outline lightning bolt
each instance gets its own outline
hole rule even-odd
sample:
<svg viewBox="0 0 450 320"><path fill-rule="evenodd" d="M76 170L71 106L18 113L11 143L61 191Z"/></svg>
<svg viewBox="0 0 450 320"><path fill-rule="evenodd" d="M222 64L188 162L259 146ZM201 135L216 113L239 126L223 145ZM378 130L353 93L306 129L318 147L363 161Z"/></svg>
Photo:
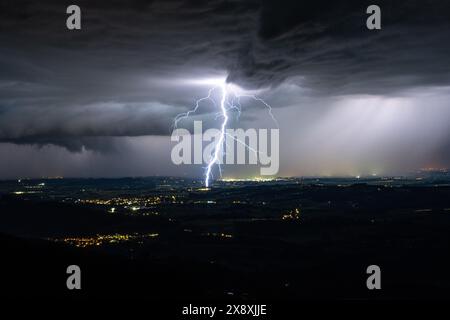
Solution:
<svg viewBox="0 0 450 320"><path fill-rule="evenodd" d="M208 164L205 176L205 185L208 189L211 176L212 167L215 163L219 163L219 154L223 148L226 126L229 118L228 117L227 110L225 106L227 99L227 85L225 82L221 87L222 92L222 96L220 104L221 111L223 116L223 121L221 127L220 135L217 143L214 148L214 155Z"/></svg>
<svg viewBox="0 0 450 320"><path fill-rule="evenodd" d="M233 110L237 111L239 119L242 111L241 98L250 98L260 103L266 107L270 116L278 128L279 126L278 122L272 112L272 107L262 99L255 95L247 94L238 94L235 90L230 90L229 86L225 81L218 86L213 87L208 91L208 95L197 100L193 109L178 115L174 118L173 127L177 128L180 121L187 118L198 111L203 100L212 102L214 106L218 105L212 96L213 92L220 89L221 94L220 105L220 111L216 115L216 119L221 116L223 119L221 126L219 138L214 147L209 161L205 169L205 187L209 188L213 176L212 171L214 165L217 165L221 177L222 173L220 163L220 156L222 153L226 135L230 137L246 147L249 150L259 154L260 152L252 148L244 142L226 133L226 127L229 120L228 110Z"/></svg>

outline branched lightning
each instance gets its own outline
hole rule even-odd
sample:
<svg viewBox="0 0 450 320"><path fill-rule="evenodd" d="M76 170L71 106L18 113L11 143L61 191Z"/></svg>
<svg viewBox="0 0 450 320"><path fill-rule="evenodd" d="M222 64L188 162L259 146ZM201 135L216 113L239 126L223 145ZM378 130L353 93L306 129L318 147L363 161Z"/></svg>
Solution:
<svg viewBox="0 0 450 320"><path fill-rule="evenodd" d="M216 104L215 100L211 98L213 91L217 89L217 87L213 87L208 91L208 95L205 97L201 98L197 100L194 108L184 113L182 113L176 116L174 120L174 128L177 128L178 126L178 122L183 119L187 118L192 114L196 112L200 106L201 101L210 100L215 106Z"/></svg>
<svg viewBox="0 0 450 320"><path fill-rule="evenodd" d="M270 116L278 128L279 127L279 123L278 122L274 116L272 112L272 107L266 102L262 99L254 95L236 95L239 99L242 97L246 97L262 103L268 110L268 112Z"/></svg>
<svg viewBox="0 0 450 320"><path fill-rule="evenodd" d="M228 121L228 117L227 110L225 106L227 99L227 92L226 83L221 85L222 95L220 106L222 113L224 119L222 123L221 128L219 139L214 148L214 155L212 159L208 163L206 172L205 181L205 185L208 189L211 176L212 167L215 163L219 163L219 155L223 148L225 133L226 126Z"/></svg>
<svg viewBox="0 0 450 320"><path fill-rule="evenodd" d="M255 153L259 153L260 152L252 148L244 142L226 133L226 127L229 120L228 110L233 110L237 111L238 119L242 113L241 98L249 98L261 103L268 109L268 113L278 128L279 127L278 122L272 112L272 107L262 99L255 95L247 94L238 94L234 89L233 91L225 81L218 86L212 87L208 92L208 96L196 100L194 108L184 113L177 115L174 120L173 127L177 128L180 121L187 118L192 114L195 114L203 101L208 101L212 102L214 106L218 106L212 95L214 91L220 89L221 94L220 103L220 112L216 113L215 120L219 117L223 118L220 131L220 135L214 147L208 163L205 169L205 187L209 188L211 179L213 178L212 170L214 165L217 165L221 177L222 174L220 160L226 135L244 146L249 150ZM230 89L231 95L229 92Z"/></svg>

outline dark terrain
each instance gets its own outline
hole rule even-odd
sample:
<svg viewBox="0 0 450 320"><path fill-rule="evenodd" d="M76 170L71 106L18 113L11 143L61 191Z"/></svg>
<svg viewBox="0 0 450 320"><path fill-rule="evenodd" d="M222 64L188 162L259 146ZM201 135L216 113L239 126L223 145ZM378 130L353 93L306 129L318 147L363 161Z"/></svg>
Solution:
<svg viewBox="0 0 450 320"><path fill-rule="evenodd" d="M136 179L42 180L6 181L0 183L0 232L2 296L98 297L209 300L229 300L354 299L450 299L450 189L446 175L424 179L370 179L366 181L351 179L292 179L269 182L219 182L210 190L203 190L198 181L156 178ZM66 290L66 267L72 264L80 265L82 272L82 291ZM373 264L380 266L382 273L382 290L369 291L366 287L366 267ZM118 234L129 235L128 239L98 236Z"/></svg>

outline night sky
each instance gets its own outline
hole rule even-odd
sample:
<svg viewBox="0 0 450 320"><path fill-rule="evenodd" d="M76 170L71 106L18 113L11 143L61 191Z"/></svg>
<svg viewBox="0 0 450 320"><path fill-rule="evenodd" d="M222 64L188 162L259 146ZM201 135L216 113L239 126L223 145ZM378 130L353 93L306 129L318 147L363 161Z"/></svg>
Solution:
<svg viewBox="0 0 450 320"><path fill-rule="evenodd" d="M403 174L425 167L450 167L450 4L448 0L307 1L293 0L249 1L123 1L111 0L43 1L1 0L0 6L0 179L49 176L82 177L100 177L170 175L200 177L204 170L199 166L174 166L170 160L172 123L175 116L192 108L196 99L206 95L210 87L206 80L220 78L247 90L254 90L273 106L280 130L280 176L323 175ZM240 126L259 128L271 125L266 109L250 101L244 105ZM82 12L82 30L70 31L66 29L66 7L71 4L80 5ZM371 4L380 5L382 12L382 30L369 31L366 27L366 7ZM195 119L208 119L210 126L218 127L220 122L211 121L211 110L205 109ZM246 175L245 168L229 167L226 176Z"/></svg>

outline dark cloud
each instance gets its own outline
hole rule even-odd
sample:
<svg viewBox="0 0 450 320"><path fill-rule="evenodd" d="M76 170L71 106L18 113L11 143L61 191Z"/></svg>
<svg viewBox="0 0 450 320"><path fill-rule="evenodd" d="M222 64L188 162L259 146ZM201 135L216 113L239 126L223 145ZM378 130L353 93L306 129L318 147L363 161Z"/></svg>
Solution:
<svg viewBox="0 0 450 320"><path fill-rule="evenodd" d="M382 31L370 31L365 27L366 9L372 1L279 0L217 1L149 1L145 0L125 1L80 0L75 2L82 8L82 31L68 31L65 27L65 8L74 1L35 1L16 0L0 2L0 141L22 144L58 144L76 152L84 148L104 151L116 149L114 137L170 134L173 116L192 106L196 98L204 95L207 88L190 84L186 79L227 75L227 80L246 88L269 88L266 97L278 102L274 106L289 106L298 102L299 93L325 98L336 95L367 94L392 95L415 88L450 85L450 3L445 0L376 1L382 9ZM289 84L289 95L277 96L282 86Z"/></svg>
<svg viewBox="0 0 450 320"><path fill-rule="evenodd" d="M19 145L34 145L40 148L50 145L62 146L71 152L82 152L85 150L99 152L106 154L110 154L119 151L124 147L124 143L122 141L118 141L113 137L70 137L62 135L60 138L56 135L50 136L35 136L12 139L6 139L1 142L8 143L13 143Z"/></svg>
<svg viewBox="0 0 450 320"><path fill-rule="evenodd" d="M231 71L230 80L252 86L261 86L277 84L292 76L302 76L304 81L298 84L319 90L320 94L375 93L384 93L403 88L427 85L446 85L450 80L450 68L448 62L450 51L450 44L447 40L450 32L450 3L443 1L377 1L382 10L382 31L368 31L365 25L366 17L365 10L373 1L264 1L260 13L258 38L239 58L239 63Z"/></svg>

